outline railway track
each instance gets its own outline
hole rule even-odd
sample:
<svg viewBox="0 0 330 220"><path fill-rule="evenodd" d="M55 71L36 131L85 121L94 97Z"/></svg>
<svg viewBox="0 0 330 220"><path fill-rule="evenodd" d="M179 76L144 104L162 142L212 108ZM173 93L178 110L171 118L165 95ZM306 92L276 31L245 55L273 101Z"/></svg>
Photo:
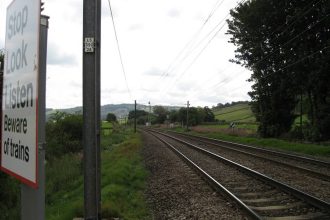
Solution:
<svg viewBox="0 0 330 220"><path fill-rule="evenodd" d="M247 145L241 144L215 139L204 137L192 135L169 131L168 133L196 141L202 145L210 145L215 146L238 153L247 155L273 162L274 163L304 172L310 176L330 182L330 162L311 158L298 155L281 152L276 151Z"/></svg>
<svg viewBox="0 0 330 220"><path fill-rule="evenodd" d="M251 218L256 219L286 220L291 219L330 219L330 204L317 198L300 191L248 168L220 156L216 154L174 137L155 131L148 131L169 147L190 166L196 171L212 186L219 192L224 193L238 204L248 213Z"/></svg>

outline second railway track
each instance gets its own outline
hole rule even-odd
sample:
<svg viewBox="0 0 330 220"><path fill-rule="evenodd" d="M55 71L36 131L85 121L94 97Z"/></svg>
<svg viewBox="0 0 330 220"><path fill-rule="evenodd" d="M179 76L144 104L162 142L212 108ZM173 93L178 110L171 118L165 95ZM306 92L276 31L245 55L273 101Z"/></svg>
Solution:
<svg viewBox="0 0 330 220"><path fill-rule="evenodd" d="M280 182L272 179L264 175L226 159L220 156L188 143L183 144L174 139L154 131L153 134L166 144L196 170L216 188L226 193L237 200L237 202L249 212L252 218L261 219L283 220L288 219L329 219L330 215L328 211L330 207L329 203L309 195Z"/></svg>
<svg viewBox="0 0 330 220"><path fill-rule="evenodd" d="M282 152L261 148L248 145L240 144L221 140L204 137L200 136L191 135L178 132L174 132L170 131L169 133L173 135L182 137L189 140L193 140L198 142L201 144L211 145L215 146L236 152L264 159L292 168L303 171L309 175L322 179L326 181L330 181L330 161L326 161L299 155Z"/></svg>

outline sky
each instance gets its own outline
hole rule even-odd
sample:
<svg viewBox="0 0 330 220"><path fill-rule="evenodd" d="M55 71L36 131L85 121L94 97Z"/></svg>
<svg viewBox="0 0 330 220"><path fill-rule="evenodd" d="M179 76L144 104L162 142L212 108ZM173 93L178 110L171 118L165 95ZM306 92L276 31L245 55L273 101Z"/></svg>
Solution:
<svg viewBox="0 0 330 220"><path fill-rule="evenodd" d="M118 51L109 8L108 0L102 0L101 35L101 105L109 104L132 103L136 100L140 104L163 105L184 106L189 99L191 106L214 106L218 103L237 101L250 100L247 92L251 90L251 83L247 82L251 73L240 66L228 61L234 58L235 46L229 43L230 35L225 34L228 28L224 21L229 15L229 10L237 6L237 0L111 0L111 5L124 67L126 75L126 81L123 72ZM44 0L45 4L43 14L50 16L48 35L46 102L47 108L70 108L82 105L82 34L83 0ZM0 0L0 48L5 48L6 9L11 0Z"/></svg>

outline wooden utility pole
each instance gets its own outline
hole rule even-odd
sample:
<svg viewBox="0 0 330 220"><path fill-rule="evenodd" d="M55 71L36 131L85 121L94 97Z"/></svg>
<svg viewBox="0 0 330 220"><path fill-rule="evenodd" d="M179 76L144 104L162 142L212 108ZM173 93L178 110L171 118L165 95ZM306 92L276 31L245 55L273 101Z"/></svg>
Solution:
<svg viewBox="0 0 330 220"><path fill-rule="evenodd" d="M149 112L148 116L149 126L151 126L151 105L149 100Z"/></svg>
<svg viewBox="0 0 330 220"><path fill-rule="evenodd" d="M137 123L136 114L136 110L137 104L135 99L134 115L134 133L136 133L136 121Z"/></svg>
<svg viewBox="0 0 330 220"><path fill-rule="evenodd" d="M187 107L186 122L186 130L189 131L189 124L188 126L189 120L189 107L190 105L188 100L187 103Z"/></svg>
<svg viewBox="0 0 330 220"><path fill-rule="evenodd" d="M84 120L83 129L84 164L84 218L90 220L101 219L101 214L100 177L100 98L100 63L101 33L101 0L84 0L83 3L83 122Z"/></svg>

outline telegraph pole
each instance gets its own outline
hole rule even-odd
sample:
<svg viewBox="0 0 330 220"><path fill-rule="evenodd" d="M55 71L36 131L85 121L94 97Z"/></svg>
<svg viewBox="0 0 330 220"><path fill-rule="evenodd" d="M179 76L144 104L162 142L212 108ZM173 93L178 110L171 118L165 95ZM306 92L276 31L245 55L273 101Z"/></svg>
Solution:
<svg viewBox="0 0 330 220"><path fill-rule="evenodd" d="M151 108L150 101L148 102L149 104L149 112L148 116L149 126L151 126Z"/></svg>
<svg viewBox="0 0 330 220"><path fill-rule="evenodd" d="M136 110L137 104L135 99L135 103L134 114L134 133L136 133L136 120L137 122L136 117Z"/></svg>
<svg viewBox="0 0 330 220"><path fill-rule="evenodd" d="M187 108L186 121L186 130L189 131L189 127L188 123L189 121L189 104L190 106L189 101L187 101Z"/></svg>
<svg viewBox="0 0 330 220"><path fill-rule="evenodd" d="M87 220L95 220L100 219L101 215L100 203L101 199L100 194L100 115L100 61L101 11L101 0L84 0L83 5L83 86L83 116L84 120L83 129L84 165L84 218Z"/></svg>

